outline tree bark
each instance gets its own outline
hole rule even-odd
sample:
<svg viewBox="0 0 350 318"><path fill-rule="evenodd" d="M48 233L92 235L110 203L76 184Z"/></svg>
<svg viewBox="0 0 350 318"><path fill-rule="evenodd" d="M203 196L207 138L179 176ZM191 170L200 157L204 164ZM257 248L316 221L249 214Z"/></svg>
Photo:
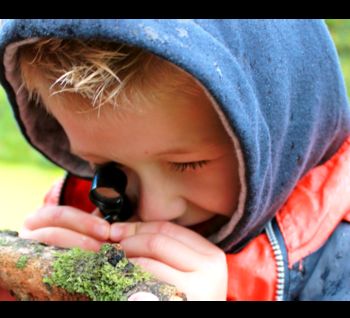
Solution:
<svg viewBox="0 0 350 318"><path fill-rule="evenodd" d="M10 231L0 231L0 287L9 291L19 300L92 300L91 296L80 292L67 291L66 289L51 283L47 283L44 278L51 278L56 269L54 265L57 260L57 256L73 250L49 246L35 241L22 239L18 237L18 233ZM181 293L173 286L159 281L151 277L141 282L139 281L122 291L124 300L146 299L155 300L186 300L185 294ZM116 270L116 264L122 259L127 260L124 254L117 244L114 244L112 249L108 243L110 249L107 256L104 254L103 260L96 265L101 267L107 265L115 268L107 270ZM119 273L118 274L130 277L130 273L135 267L128 260L127 262L128 271ZM78 276L84 279L82 273L74 272L71 278L75 280ZM104 300L103 295L96 293L93 300ZM91 284L91 282L86 282L86 284ZM115 286L116 289L121 286Z"/></svg>

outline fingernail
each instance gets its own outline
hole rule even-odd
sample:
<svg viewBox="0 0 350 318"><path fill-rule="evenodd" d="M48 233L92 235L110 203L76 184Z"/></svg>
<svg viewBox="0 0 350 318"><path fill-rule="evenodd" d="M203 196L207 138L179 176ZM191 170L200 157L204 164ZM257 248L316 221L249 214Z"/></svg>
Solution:
<svg viewBox="0 0 350 318"><path fill-rule="evenodd" d="M136 292L136 293L129 296L128 301L159 301L159 298L155 295L149 292L145 292L141 291L140 292Z"/></svg>
<svg viewBox="0 0 350 318"><path fill-rule="evenodd" d="M30 237L30 231L23 228L19 231L18 237L19 236L21 238L25 239L29 239Z"/></svg>
<svg viewBox="0 0 350 318"><path fill-rule="evenodd" d="M111 228L110 239L113 241L117 241L121 239L123 231L122 227L119 225L114 224L114 226L113 224Z"/></svg>
<svg viewBox="0 0 350 318"><path fill-rule="evenodd" d="M96 226L96 234L100 237L104 239L107 239L109 235L109 226L104 224L103 224Z"/></svg>

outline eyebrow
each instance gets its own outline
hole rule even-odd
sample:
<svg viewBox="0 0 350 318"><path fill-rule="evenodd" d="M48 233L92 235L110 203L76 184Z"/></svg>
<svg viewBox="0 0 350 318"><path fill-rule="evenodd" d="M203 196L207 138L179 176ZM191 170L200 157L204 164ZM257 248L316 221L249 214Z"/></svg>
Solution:
<svg viewBox="0 0 350 318"><path fill-rule="evenodd" d="M189 150L185 148L177 148L173 149L170 149L160 152L154 155L158 156L174 154L186 154L194 152L192 151L194 150Z"/></svg>
<svg viewBox="0 0 350 318"><path fill-rule="evenodd" d="M189 147L173 148L165 150L154 155L159 156L166 155L183 154L187 154L197 152L204 150L206 151L210 150L214 150L221 146L217 143L205 143L203 144L198 144L194 145L197 147L194 149L190 149Z"/></svg>
<svg viewBox="0 0 350 318"><path fill-rule="evenodd" d="M184 147L181 147L177 148L172 148L153 154L156 156L166 155L171 154L186 154L194 152L194 151L195 150ZM82 152L76 150L71 148L70 151L72 154L78 156L94 157L96 156L92 154L87 152L82 151ZM213 144L209 145L212 147L215 145Z"/></svg>
<svg viewBox="0 0 350 318"><path fill-rule="evenodd" d="M203 149L208 150L213 150L221 145L214 143L209 143L211 144L206 144L202 145L201 149L189 149L188 147L170 148L155 154L153 155L155 156L174 155L181 155L193 153ZM82 157L95 157L95 155L88 153L76 151L74 149L70 149L71 153L77 156Z"/></svg>

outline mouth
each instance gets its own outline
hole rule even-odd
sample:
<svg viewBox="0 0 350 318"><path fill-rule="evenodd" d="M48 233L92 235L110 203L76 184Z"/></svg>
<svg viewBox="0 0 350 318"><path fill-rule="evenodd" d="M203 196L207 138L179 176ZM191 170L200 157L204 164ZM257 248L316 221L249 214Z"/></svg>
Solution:
<svg viewBox="0 0 350 318"><path fill-rule="evenodd" d="M230 220L230 218L226 216L221 215L217 215L203 222L188 226L186 227L200 234L205 237L209 237L212 234L216 232L225 224Z"/></svg>

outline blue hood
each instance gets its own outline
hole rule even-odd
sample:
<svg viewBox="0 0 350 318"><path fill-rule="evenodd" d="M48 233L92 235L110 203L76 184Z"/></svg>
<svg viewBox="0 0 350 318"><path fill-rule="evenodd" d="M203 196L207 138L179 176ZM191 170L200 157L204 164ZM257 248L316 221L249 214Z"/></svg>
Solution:
<svg viewBox="0 0 350 318"><path fill-rule="evenodd" d="M212 240L227 251L236 250L250 239L260 233L266 224L275 214L288 197L298 181L308 170L330 158L350 133L350 118L348 101L336 51L324 22L317 20L122 20L3 20L0 32L1 82L7 93L22 132L30 144L52 161L74 174L84 177L90 176L91 172L86 162L70 154L67 137L57 121L50 117L43 121L44 114L41 109L28 104L26 91L20 88L21 83L16 62L16 51L18 46L41 37L88 38L117 41L144 48L178 65L197 78L214 100L216 110L233 142L239 159L241 188L238 208L231 221L218 232Z"/></svg>

